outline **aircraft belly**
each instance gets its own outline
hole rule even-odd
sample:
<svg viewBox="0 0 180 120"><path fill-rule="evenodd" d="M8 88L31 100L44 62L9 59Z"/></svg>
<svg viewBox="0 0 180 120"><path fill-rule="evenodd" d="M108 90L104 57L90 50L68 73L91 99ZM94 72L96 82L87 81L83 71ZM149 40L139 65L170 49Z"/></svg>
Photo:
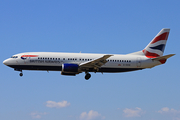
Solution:
<svg viewBox="0 0 180 120"><path fill-rule="evenodd" d="M38 65L9 65L9 67L10 67L23 70L44 70L48 71L46 70L51 71L61 71L62 70L62 66L46 66L42 65L44 66Z"/></svg>
<svg viewBox="0 0 180 120"><path fill-rule="evenodd" d="M115 72L126 72L131 71L140 70L144 68L108 68L102 67L104 68L99 68L99 71L97 72L112 72L110 73Z"/></svg>

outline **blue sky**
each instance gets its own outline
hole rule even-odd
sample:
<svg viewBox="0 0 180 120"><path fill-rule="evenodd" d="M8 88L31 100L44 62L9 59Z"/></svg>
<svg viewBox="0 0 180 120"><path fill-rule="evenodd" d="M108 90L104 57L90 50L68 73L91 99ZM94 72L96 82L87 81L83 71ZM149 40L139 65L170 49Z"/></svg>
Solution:
<svg viewBox="0 0 180 120"><path fill-rule="evenodd" d="M88 1L80 0L66 0L68 1L54 0L49 1L47 0L19 0L15 1L11 0L0 0L0 34L1 62L14 54L25 52L47 51L52 52L71 52L94 53L125 54L137 51L142 50L162 28L170 28L171 30L164 54L170 54L175 53L176 55L168 60L166 64L150 69L126 73L109 74L93 73L91 78L88 82L84 78L84 73L80 74L75 77L63 76L58 72L30 71L24 71L24 76L20 78L18 72L0 63L1 70L0 83L0 119L5 120L100 120L157 120L161 119L166 120L180 120L180 84L179 63L180 25L179 23L180 19L179 10L180 2L177 0L155 0L147 1L141 0L135 1L129 0L123 1L113 0L109 1L105 0L92 0Z"/></svg>

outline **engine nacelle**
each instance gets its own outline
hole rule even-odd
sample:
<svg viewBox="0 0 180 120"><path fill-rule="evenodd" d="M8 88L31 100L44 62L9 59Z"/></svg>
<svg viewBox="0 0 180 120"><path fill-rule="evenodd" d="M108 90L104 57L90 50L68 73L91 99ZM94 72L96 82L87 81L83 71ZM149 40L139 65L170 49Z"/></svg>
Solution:
<svg viewBox="0 0 180 120"><path fill-rule="evenodd" d="M79 74L78 70L79 66L78 64L66 63L64 64L62 64L62 70L61 74L64 75L74 75Z"/></svg>

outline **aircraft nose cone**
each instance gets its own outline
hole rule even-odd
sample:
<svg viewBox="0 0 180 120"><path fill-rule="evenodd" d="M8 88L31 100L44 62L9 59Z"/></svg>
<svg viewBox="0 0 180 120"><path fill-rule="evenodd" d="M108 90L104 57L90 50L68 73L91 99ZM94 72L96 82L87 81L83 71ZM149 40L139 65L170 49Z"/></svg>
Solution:
<svg viewBox="0 0 180 120"><path fill-rule="evenodd" d="M4 65L8 65L8 59L7 59L3 61L3 63Z"/></svg>

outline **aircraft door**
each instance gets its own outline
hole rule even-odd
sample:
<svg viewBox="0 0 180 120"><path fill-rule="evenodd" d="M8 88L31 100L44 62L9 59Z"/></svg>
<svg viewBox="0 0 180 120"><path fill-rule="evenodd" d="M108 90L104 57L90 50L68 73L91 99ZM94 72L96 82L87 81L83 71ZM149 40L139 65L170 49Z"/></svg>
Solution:
<svg viewBox="0 0 180 120"><path fill-rule="evenodd" d="M141 59L142 58L138 57L136 62L137 66L137 67L141 67Z"/></svg>

